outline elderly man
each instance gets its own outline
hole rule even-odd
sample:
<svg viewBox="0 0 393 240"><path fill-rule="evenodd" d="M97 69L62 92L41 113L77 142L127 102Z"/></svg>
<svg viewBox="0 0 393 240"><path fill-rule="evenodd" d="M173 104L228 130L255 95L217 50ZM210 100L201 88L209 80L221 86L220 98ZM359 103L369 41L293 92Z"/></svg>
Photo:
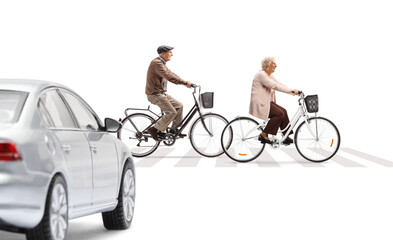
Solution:
<svg viewBox="0 0 393 240"><path fill-rule="evenodd" d="M183 117L182 110L183 112L183 107L182 103L167 94L167 85L168 81L178 85L179 84L185 85L189 88L192 86L191 82L184 80L167 68L166 63L171 60L173 47L164 45L158 47L157 51L159 56L151 61L147 74L145 93L146 93L148 101L159 106L164 113L163 117L152 127L147 130L154 140L159 141L158 136L159 132L165 132L169 124L173 121L172 127L170 132L175 134L178 126L181 122ZM180 134L180 138L186 135Z"/></svg>

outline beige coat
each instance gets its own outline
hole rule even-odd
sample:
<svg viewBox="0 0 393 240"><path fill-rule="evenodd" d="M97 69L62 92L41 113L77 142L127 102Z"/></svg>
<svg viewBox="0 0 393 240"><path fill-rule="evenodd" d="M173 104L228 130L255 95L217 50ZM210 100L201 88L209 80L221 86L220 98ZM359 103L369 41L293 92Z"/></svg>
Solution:
<svg viewBox="0 0 393 240"><path fill-rule="evenodd" d="M255 76L252 85L250 105L249 109L249 113L253 116L259 118L263 120L267 120L269 115L270 109L270 101L276 102L275 90L282 92L289 93L290 89L283 84L277 81L273 75L268 76L268 75L264 70L260 70Z"/></svg>

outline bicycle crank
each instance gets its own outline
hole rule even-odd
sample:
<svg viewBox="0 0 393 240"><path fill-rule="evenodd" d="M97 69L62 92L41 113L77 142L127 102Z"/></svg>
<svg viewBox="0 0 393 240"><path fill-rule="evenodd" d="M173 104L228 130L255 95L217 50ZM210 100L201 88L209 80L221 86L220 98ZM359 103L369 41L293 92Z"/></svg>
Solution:
<svg viewBox="0 0 393 240"><path fill-rule="evenodd" d="M280 147L279 140L278 138L274 137L271 139L272 144L270 145L275 149L276 149Z"/></svg>
<svg viewBox="0 0 393 240"><path fill-rule="evenodd" d="M163 140L161 141L167 146L171 146L175 143L176 139L174 134L170 133L166 133Z"/></svg>

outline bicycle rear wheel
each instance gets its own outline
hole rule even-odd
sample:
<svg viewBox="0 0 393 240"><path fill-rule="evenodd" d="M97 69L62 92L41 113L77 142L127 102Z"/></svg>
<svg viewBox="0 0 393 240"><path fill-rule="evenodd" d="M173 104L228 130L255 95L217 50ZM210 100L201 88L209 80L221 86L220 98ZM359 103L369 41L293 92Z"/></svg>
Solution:
<svg viewBox="0 0 393 240"><path fill-rule="evenodd" d="M338 130L336 126L329 120L325 118L319 117L314 117L309 119L309 128L306 122L307 120L300 124L295 134L295 145L300 155L306 159L313 162L322 162L327 160L331 158L335 155L339 148L340 144L340 135Z"/></svg>
<svg viewBox="0 0 393 240"><path fill-rule="evenodd" d="M200 154L206 157L216 157L224 153L223 152L220 142L220 138L222 131L228 122L224 117L218 114L212 113L208 113L199 118L195 121L191 127L190 134L190 141L193 148Z"/></svg>
<svg viewBox="0 0 393 240"><path fill-rule="evenodd" d="M222 147L226 155L233 160L239 162L247 162L251 161L255 159L263 152L265 145L261 143L258 139L260 133L262 129L258 128L258 122L251 118L247 117L238 117L230 122L224 129L222 133L221 140Z"/></svg>
<svg viewBox="0 0 393 240"><path fill-rule="evenodd" d="M129 148L133 156L138 157L143 157L148 155L154 152L158 147L160 143L159 141L155 141L147 132L147 128L154 122L154 119L150 116L146 114L140 113L135 113L137 114L132 114L126 117L122 122L123 126L117 134L117 137L125 143Z"/></svg>

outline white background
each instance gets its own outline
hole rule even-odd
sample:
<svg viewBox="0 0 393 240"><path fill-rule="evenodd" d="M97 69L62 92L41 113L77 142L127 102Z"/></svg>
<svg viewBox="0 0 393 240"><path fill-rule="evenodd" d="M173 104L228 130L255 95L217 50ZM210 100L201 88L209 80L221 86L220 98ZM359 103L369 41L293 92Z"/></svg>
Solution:
<svg viewBox="0 0 393 240"><path fill-rule="evenodd" d="M202 85L203 91L215 91L215 106L213 110L229 119L239 115L247 115L252 80L264 56L275 56L277 61L276 78L291 88L301 89L308 94L319 94L320 114L334 121L341 132L342 146L349 147L383 158L391 160L390 142L393 131L390 127L392 114L391 104L392 59L393 53L391 24L393 20L389 1L189 1L0 1L0 78L22 78L46 80L62 83L79 93L101 117L121 118L126 107L147 107L148 103L144 91L147 67L156 54L157 46L164 44L174 46L172 61L167 64L170 69L186 80ZM120 233L90 233L103 230L99 224L87 233L84 239L154 239L196 239L212 237L222 239L262 239L301 239L390 239L393 235L388 229L393 209L390 185L393 179L391 169L365 169L290 170L248 169L166 169L161 171L154 169L138 169L138 193L135 219L131 230ZM189 88L169 84L169 93L184 103L185 111L193 105ZM279 92L278 101L292 115L297 107L297 98ZM77 239L83 228L71 222L68 238ZM186 152L192 147L188 144L184 144ZM91 221L101 221L96 215Z"/></svg>

